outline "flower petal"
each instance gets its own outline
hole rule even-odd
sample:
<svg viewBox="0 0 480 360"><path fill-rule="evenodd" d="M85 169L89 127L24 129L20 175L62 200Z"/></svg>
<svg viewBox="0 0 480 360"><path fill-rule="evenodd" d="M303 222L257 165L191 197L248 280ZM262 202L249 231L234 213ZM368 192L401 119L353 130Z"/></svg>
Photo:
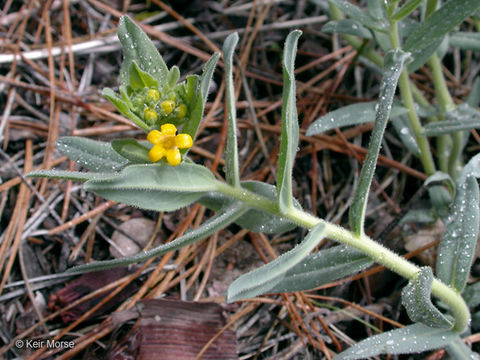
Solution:
<svg viewBox="0 0 480 360"><path fill-rule="evenodd" d="M172 149L168 149L166 150L166 154L167 162L172 166L176 166L180 164L182 158L180 152L177 147Z"/></svg>
<svg viewBox="0 0 480 360"><path fill-rule="evenodd" d="M160 131L156 130L151 130L147 136L147 139L150 143L155 144L156 144L160 143L163 137L162 133Z"/></svg>
<svg viewBox="0 0 480 360"><path fill-rule="evenodd" d="M182 149L186 148L190 148L193 144L193 141L190 135L188 134L180 134L176 136L175 137L175 143L177 147Z"/></svg>
<svg viewBox="0 0 480 360"><path fill-rule="evenodd" d="M177 130L175 126L175 125L168 123L161 126L161 130L162 134L167 135L175 135Z"/></svg>
<svg viewBox="0 0 480 360"><path fill-rule="evenodd" d="M163 146L158 145L154 145L150 150L148 154L149 156L150 161L155 162L159 161L161 159L165 156L165 150L163 147Z"/></svg>

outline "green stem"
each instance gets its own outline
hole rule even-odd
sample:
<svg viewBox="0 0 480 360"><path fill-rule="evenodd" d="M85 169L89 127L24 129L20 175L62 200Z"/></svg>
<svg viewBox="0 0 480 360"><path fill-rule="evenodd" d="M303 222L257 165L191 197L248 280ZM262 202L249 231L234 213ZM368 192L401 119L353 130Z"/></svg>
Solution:
<svg viewBox="0 0 480 360"><path fill-rule="evenodd" d="M422 127L419 118L415 109L413 98L409 82L408 73L407 69L404 69L400 76L398 84L404 105L408 110L408 118L411 126L416 138L416 140L420 150L420 159L427 175L432 175L435 171L435 165L433 159L426 137L422 135ZM400 48L397 24L394 20L391 24L390 39L393 48Z"/></svg>
<svg viewBox="0 0 480 360"><path fill-rule="evenodd" d="M441 118L444 119L447 112L454 110L456 106L449 92L441 67L441 62L438 56L435 54L431 56L428 62L432 72L432 78L434 85L437 99L441 112ZM453 144L448 158L447 160L446 148L439 149L439 161L444 164L448 162L448 166L444 165L442 166L447 168L440 170L448 172L454 180L458 174L457 166L462 150L463 136L462 132L458 131L453 134ZM439 138L440 143L446 147L446 143L449 137L444 135Z"/></svg>
<svg viewBox="0 0 480 360"><path fill-rule="evenodd" d="M373 240L364 234L356 235L340 226L328 222L322 219L316 217L300 209L292 208L285 213L281 213L276 202L270 200L255 194L245 189L241 189L234 187L222 182L217 182L217 190L221 193L233 198L241 201L250 206L285 218L300 226L310 229L321 223L325 226L327 237L338 242L354 247L368 256L373 260L400 275L408 279L413 279L420 270L420 268L382 245ZM468 308L461 296L452 289L437 279L434 279L432 286L432 293L450 306L455 319L454 329L461 333L468 325L470 321L470 313Z"/></svg>

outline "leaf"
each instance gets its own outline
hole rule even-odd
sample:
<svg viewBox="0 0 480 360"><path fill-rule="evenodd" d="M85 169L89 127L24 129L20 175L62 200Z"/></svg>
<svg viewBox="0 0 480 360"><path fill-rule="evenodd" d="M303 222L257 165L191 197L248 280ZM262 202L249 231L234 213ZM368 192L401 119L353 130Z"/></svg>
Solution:
<svg viewBox="0 0 480 360"><path fill-rule="evenodd" d="M291 230L297 226L297 225L280 216L257 210L252 208L234 222L241 227L253 232L260 232L268 234L276 234ZM254 181L245 181L240 183L242 187L254 193L273 201L277 200L277 192L274 186L262 182ZM216 211L226 204L231 202L230 198L218 193L208 193L197 201L212 210ZM301 209L300 205L294 198L294 206L299 209Z"/></svg>
<svg viewBox="0 0 480 360"><path fill-rule="evenodd" d="M145 131L149 131L149 125L145 124L143 120L130 110L128 105L122 98L118 97L112 89L108 88L103 88L102 95L110 101L117 109L122 114L129 119L138 126Z"/></svg>
<svg viewBox="0 0 480 360"><path fill-rule="evenodd" d="M470 130L476 128L480 128L480 111L479 111L465 103L460 105L454 110L446 113L446 120L442 121L432 122L425 125L423 129L423 134L426 136L437 136L456 132L462 130Z"/></svg>
<svg viewBox="0 0 480 360"><path fill-rule="evenodd" d="M467 304L469 308L473 308L479 305L480 303L480 280L475 283L470 285L467 285L462 295L463 298Z"/></svg>
<svg viewBox="0 0 480 360"><path fill-rule="evenodd" d="M204 67L203 73L200 80L199 89L195 89L195 102L192 107L191 114L188 122L183 126L182 132L190 135L194 139L195 139L201 120L203 117L204 107L208 96L208 92L215 68L220 55L219 53L215 53L207 62ZM197 86L197 77L187 77L187 97L189 94L189 87ZM184 155L188 153L189 149L181 150Z"/></svg>
<svg viewBox="0 0 480 360"><path fill-rule="evenodd" d="M468 278L475 250L476 243L478 238L479 224L479 190L477 181L474 176L461 176L457 179L456 192L452 207L449 213L446 229L438 248L438 252L436 270L438 278L458 291L462 291Z"/></svg>
<svg viewBox="0 0 480 360"><path fill-rule="evenodd" d="M324 237L326 232L324 224L320 223L313 228L301 243L296 246L291 250L283 254L271 262L244 275L235 280L229 287L227 291L227 301L230 302L253 297L268 292L285 277L286 273L305 258L317 245Z"/></svg>
<svg viewBox="0 0 480 360"><path fill-rule="evenodd" d="M398 79L403 68L404 63L409 55L400 50L393 50L388 52L385 58L384 73L382 79L379 96L379 100L376 107L376 111L375 124L373 128L367 155L363 164L353 202L350 208L349 215L351 230L358 235L363 233L363 227L368 195L372 179L374 174L384 132L390 115Z"/></svg>
<svg viewBox="0 0 480 360"><path fill-rule="evenodd" d="M376 102L365 102L363 103L351 104L330 112L317 119L311 124L307 130L306 135L310 136L323 133L329 130L342 127L361 124L375 121L375 116L376 112L375 108ZM396 104L392 106L390 117L391 118L399 116L408 112L408 109Z"/></svg>
<svg viewBox="0 0 480 360"><path fill-rule="evenodd" d="M88 272L108 269L142 262L154 257L156 257L168 252L178 249L195 242L201 240L226 227L238 218L242 214L247 210L241 203L235 203L230 206L220 210L220 211L197 228L187 232L182 236L168 243L160 245L148 251L138 253L132 256L117 259L91 263L74 267L67 270L67 273L84 272Z"/></svg>
<svg viewBox="0 0 480 360"><path fill-rule="evenodd" d="M168 69L162 57L159 53L155 46L149 38L137 24L127 16L121 16L118 28L118 36L124 50L124 61L122 65L120 77L121 84L125 86L129 85L129 72L132 62L135 61L142 70L147 72L152 76L162 85L168 73Z"/></svg>
<svg viewBox="0 0 480 360"><path fill-rule="evenodd" d="M298 117L296 105L296 96L294 70L294 64L298 40L301 35L301 31L295 30L288 35L285 43L283 57L283 75L284 81L282 101L282 131L278 164L277 181L278 198L280 211L285 212L293 207L292 182L292 170L298 145L299 133Z"/></svg>
<svg viewBox="0 0 480 360"><path fill-rule="evenodd" d="M115 172L120 170L129 162L114 151L110 143L97 141L86 138L78 137L61 137L56 142L56 147L58 151L86 169L96 172Z"/></svg>
<svg viewBox="0 0 480 360"><path fill-rule="evenodd" d="M149 163L151 162L148 155L149 149L141 144L135 139L114 139L111 144L113 149L120 155L125 158L134 163Z"/></svg>
<svg viewBox="0 0 480 360"><path fill-rule="evenodd" d="M423 0L409 0L396 10L391 19L395 21L397 21L401 20L409 15L421 4Z"/></svg>
<svg viewBox="0 0 480 360"><path fill-rule="evenodd" d="M234 51L239 39L238 33L234 32L228 36L223 45L223 49L225 68L226 92L227 129L227 141L225 154L226 166L226 171L225 169L227 183L234 186L239 186L240 182L239 171L237 137L236 110L235 95L232 70L233 66L233 59Z"/></svg>
<svg viewBox="0 0 480 360"><path fill-rule="evenodd" d="M122 170L117 177L105 181L89 180L84 185L85 190L92 191L105 198L145 209L159 211L172 211L187 206L198 199L207 192L216 190L216 180L208 169L202 166L183 163L175 167L165 164L131 165Z"/></svg>
<svg viewBox="0 0 480 360"><path fill-rule="evenodd" d="M346 15L352 19L357 21L366 27L372 29L382 31L386 31L387 25L371 16L355 5L347 1L341 0L329 0L330 3L332 3L342 11Z"/></svg>
<svg viewBox="0 0 480 360"><path fill-rule="evenodd" d="M167 75L166 82L165 80L165 85L167 89L173 89L177 83L180 77L180 73L179 69L175 64L170 70Z"/></svg>
<svg viewBox="0 0 480 360"><path fill-rule="evenodd" d="M434 12L426 19L417 25L417 27L407 39L404 45L403 50L411 53L414 60L409 66L409 71L414 71L424 64L436 50L441 43L444 36L453 30L457 26L461 24L465 19L473 14L480 6L480 0L456 0L446 2L444 5Z"/></svg>
<svg viewBox="0 0 480 360"><path fill-rule="evenodd" d="M417 353L443 347L459 336L455 331L439 328L432 328L422 324L418 323L370 337L362 341L351 347L334 357L334 360L346 360L363 359L382 354L404 354Z"/></svg>
<svg viewBox="0 0 480 360"><path fill-rule="evenodd" d="M480 101L480 77L477 76L474 81L469 94L465 101L465 103L469 105L470 107L475 108L479 105Z"/></svg>
<svg viewBox="0 0 480 360"><path fill-rule="evenodd" d="M336 21L330 21L322 27L321 31L327 33L335 33L352 35L357 36L361 38L368 39L372 39L372 35L369 29L368 29L358 22L352 19L344 19Z"/></svg>
<svg viewBox="0 0 480 360"><path fill-rule="evenodd" d="M340 245L324 250L319 251L304 258L303 260L288 271L286 273L282 280L269 290L269 292L288 292L309 290L348 276L365 269L371 265L372 261L365 255L359 251L350 247Z"/></svg>
<svg viewBox="0 0 480 360"><path fill-rule="evenodd" d="M462 339L458 336L450 342L446 347L446 350L452 359L461 360L479 360L479 354L471 350L462 340Z"/></svg>
<svg viewBox="0 0 480 360"><path fill-rule="evenodd" d="M148 72L143 71L138 65L136 61L132 60L129 71L129 83L132 88L136 89L151 88L153 87L158 88L159 85L157 80L151 76Z"/></svg>
<svg viewBox="0 0 480 360"><path fill-rule="evenodd" d="M446 328L451 328L452 324L432 303L430 298L433 279L433 273L430 267L427 266L420 269L415 278L410 280L407 286L404 287L402 291L402 304L406 309L408 315L413 322L419 322L431 327Z"/></svg>
<svg viewBox="0 0 480 360"><path fill-rule="evenodd" d="M48 178L70 180L84 182L90 180L99 180L112 178L116 175L112 173L101 173L85 172L71 171L57 170L39 170L31 172L26 175L27 177Z"/></svg>
<svg viewBox="0 0 480 360"><path fill-rule="evenodd" d="M399 138L408 150L414 155L419 156L420 154L420 150L417 143L416 139L410 125L407 117L402 115L395 118L391 114L391 123L395 129ZM395 106L392 110L392 113L395 108Z"/></svg>
<svg viewBox="0 0 480 360"><path fill-rule="evenodd" d="M475 32L476 33L470 32L457 32L449 35L449 44L454 47L457 47L461 49L466 50L480 51L480 34Z"/></svg>

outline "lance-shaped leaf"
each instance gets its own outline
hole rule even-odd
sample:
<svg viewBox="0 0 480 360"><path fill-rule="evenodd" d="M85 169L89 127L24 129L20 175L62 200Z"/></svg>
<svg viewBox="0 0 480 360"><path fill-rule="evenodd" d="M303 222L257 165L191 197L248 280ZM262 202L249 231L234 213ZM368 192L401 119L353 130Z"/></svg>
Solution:
<svg viewBox="0 0 480 360"><path fill-rule="evenodd" d="M296 105L296 90L294 71L294 64L296 53L298 40L302 31L296 30L290 33L286 39L283 56L283 75L284 81L282 101L282 131L279 156L277 178L277 183L279 207L283 213L293 207L292 182L292 171L298 144L299 132L298 117Z"/></svg>
<svg viewBox="0 0 480 360"><path fill-rule="evenodd" d="M129 72L132 62L135 61L142 70L146 71L156 79L160 83L162 84L168 73L168 69L162 57L159 53L155 46L149 38L137 24L127 16L121 16L118 28L118 36L124 50L124 61L122 65L120 77L121 84L125 86L129 85Z"/></svg>
<svg viewBox="0 0 480 360"><path fill-rule="evenodd" d="M121 157L117 152L115 152L110 143L97 141L86 138L78 137L61 137L56 142L56 147L58 151L86 169L96 172L115 172L121 170L128 162L125 158Z"/></svg>
<svg viewBox="0 0 480 360"><path fill-rule="evenodd" d="M302 242L286 253L283 254L271 262L244 275L235 280L229 287L227 291L227 301L231 302L242 299L250 298L268 292L283 279L288 271L303 260L315 247L322 240L326 233L324 224L320 223L314 227Z"/></svg>
<svg viewBox="0 0 480 360"><path fill-rule="evenodd" d="M341 10L348 17L357 21L366 27L372 29L382 31L386 31L387 25L383 22L371 16L367 13L357 6L348 1L342 0L329 0L329 2L333 4Z"/></svg>
<svg viewBox="0 0 480 360"><path fill-rule="evenodd" d="M458 335L456 339L455 339L446 346L447 353L449 354L452 359L459 360L479 360L479 354L471 350L462 340Z"/></svg>
<svg viewBox="0 0 480 360"><path fill-rule="evenodd" d="M125 158L134 163L151 163L151 162L148 156L149 148L141 144L135 139L114 139L111 144L113 149L120 155Z"/></svg>
<svg viewBox="0 0 480 360"><path fill-rule="evenodd" d="M444 5L434 12L424 21L418 24L416 28L407 39L403 49L408 52L411 52L414 60L409 66L409 71L414 71L424 64L437 49L440 45L445 35L451 31L468 17L472 15L480 6L480 0L456 0L446 2Z"/></svg>
<svg viewBox="0 0 480 360"><path fill-rule="evenodd" d="M117 96L117 95L112 89L108 88L103 88L102 95L106 98L116 107L119 112L129 119L138 126L145 131L149 131L149 127L143 120L130 110L130 108L125 100Z"/></svg>
<svg viewBox="0 0 480 360"><path fill-rule="evenodd" d="M288 292L309 290L356 273L370 266L373 262L366 255L355 249L344 245L340 245L324 250L322 250L308 256L288 271L279 283L272 287L268 292Z"/></svg>
<svg viewBox="0 0 480 360"><path fill-rule="evenodd" d="M357 234L363 233L363 227L368 195L372 179L374 174L383 136L391 111L395 91L400 74L403 68L404 63L409 55L400 50L393 50L388 52L385 58L385 68L381 84L379 98L376 108L375 124L372 133L367 155L361 171L357 188L355 192L354 199L349 212L349 217L351 229Z"/></svg>
<svg viewBox="0 0 480 360"><path fill-rule="evenodd" d="M392 17L392 20L397 21L398 21L406 17L411 13L421 4L423 0L410 0L405 3L398 9L395 11Z"/></svg>
<svg viewBox="0 0 480 360"><path fill-rule="evenodd" d="M202 166L191 164L183 163L175 167L165 164L131 165L122 170L117 177L105 181L91 180L84 183L84 189L92 191L105 198L145 209L159 211L172 211L187 206L198 199L207 192L216 190L216 180L210 171Z"/></svg>
<svg viewBox="0 0 480 360"><path fill-rule="evenodd" d="M58 179L85 182L89 180L104 180L113 178L117 175L114 173L103 173L85 172L71 171L57 170L39 170L31 172L26 175L27 177L46 178Z"/></svg>
<svg viewBox="0 0 480 360"><path fill-rule="evenodd" d="M363 103L351 104L330 112L315 120L309 127L306 133L307 136L310 136L323 133L329 130L342 127L361 124L375 121L376 111L375 106L377 102L365 102ZM392 118L397 117L408 112L407 109L397 104L393 104L390 117Z"/></svg>
<svg viewBox="0 0 480 360"><path fill-rule="evenodd" d="M457 333L451 330L439 328L432 328L422 324L418 323L370 337L356 344L334 357L334 360L346 360L365 359L369 357L384 354L404 354L417 353L443 347L458 337Z"/></svg>
<svg viewBox="0 0 480 360"><path fill-rule="evenodd" d="M391 123L395 129L399 138L408 150L415 155L419 156L420 152L414 133L406 116L402 115L398 117L394 118L393 112L395 108L395 106L392 110L392 118Z"/></svg>
<svg viewBox="0 0 480 360"><path fill-rule="evenodd" d="M253 232L260 232L268 234L275 234L284 232L295 228L297 225L283 217L252 208L234 222L243 228ZM242 187L256 194L273 201L277 200L277 192L275 187L269 184L256 181L245 181L240 183ZM231 201L230 198L218 193L208 193L197 201L212 210L216 211ZM294 206L299 209L301 209L301 205L294 198Z"/></svg>
<svg viewBox="0 0 480 360"><path fill-rule="evenodd" d="M457 47L461 49L466 50L480 51L480 34L475 32L457 32L449 35L449 44L454 47Z"/></svg>
<svg viewBox="0 0 480 360"><path fill-rule="evenodd" d="M432 303L430 298L433 279L433 273L431 268L427 266L422 268L414 279L410 280L408 284L402 291L402 304L405 307L410 318L414 322L419 322L431 327L436 327L451 328L452 324Z"/></svg>
<svg viewBox="0 0 480 360"><path fill-rule="evenodd" d="M189 120L182 129L182 133L189 134L194 140L195 138L203 115L205 104L206 103L213 74L220 55L219 53L215 53L207 62L204 67L202 75L200 79L200 84L198 84L197 77L193 77L191 76L187 77L187 97L192 97L192 102L191 115L189 116ZM182 149L182 154L187 154L190 149ZM195 93L191 92L193 88L195 88Z"/></svg>
<svg viewBox="0 0 480 360"><path fill-rule="evenodd" d="M480 280L475 283L467 286L462 294L462 296L469 308L473 308L479 305L480 303Z"/></svg>
<svg viewBox="0 0 480 360"><path fill-rule="evenodd" d="M186 233L182 236L169 243L160 245L153 249L130 256L118 259L96 262L78 266L70 269L66 272L89 272L124 266L145 261L151 258L159 256L170 251L178 249L195 242L201 240L226 227L233 222L248 209L240 203L235 203L222 209L216 214L200 226Z"/></svg>
<svg viewBox="0 0 480 360"><path fill-rule="evenodd" d="M479 111L465 103L460 105L454 110L446 113L446 120L442 121L432 122L424 126L423 133L427 136L435 136L452 133L462 130L470 130L476 128L480 128L480 111Z"/></svg>
<svg viewBox="0 0 480 360"><path fill-rule="evenodd" d="M227 128L227 141L225 154L226 166L226 179L229 184L235 186L239 186L240 182L239 175L238 150L237 141L236 109L233 79L233 57L235 48L238 42L239 37L236 32L228 36L224 43L223 48L225 66L226 94Z"/></svg>
<svg viewBox="0 0 480 360"><path fill-rule="evenodd" d="M135 60L133 60L130 65L129 74L129 83L132 88L137 89L142 89L146 87L153 87L158 88L159 84L157 80L147 72L142 70L139 66Z"/></svg>
<svg viewBox="0 0 480 360"><path fill-rule="evenodd" d="M479 211L479 189L476 177L478 169L470 171L471 167L467 164L460 175L456 182L456 192L454 200L447 219L446 230L439 245L436 267L437 276L445 283L450 285L459 292L463 290L469 275L470 269L472 263L479 232L479 220L480 216ZM474 159L479 159L478 155Z"/></svg>
<svg viewBox="0 0 480 360"><path fill-rule="evenodd" d="M368 29L358 22L352 19L343 19L336 21L330 21L323 26L321 30L322 32L331 33L335 33L351 35L357 36L366 39L372 39L372 34L369 29Z"/></svg>

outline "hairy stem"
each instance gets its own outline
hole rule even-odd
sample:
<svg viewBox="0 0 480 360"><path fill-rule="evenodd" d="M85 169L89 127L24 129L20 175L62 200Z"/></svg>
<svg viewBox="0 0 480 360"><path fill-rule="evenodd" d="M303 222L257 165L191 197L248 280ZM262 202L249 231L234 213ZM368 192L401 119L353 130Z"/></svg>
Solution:
<svg viewBox="0 0 480 360"><path fill-rule="evenodd" d="M338 242L354 247L368 256L373 260L400 275L408 279L414 279L420 268L377 242L373 240L364 234L356 235L342 227L328 222L322 219L316 217L300 209L294 208L290 209L285 213L281 213L276 202L266 199L247 190L234 187L222 182L217 182L217 191L241 201L250 206L285 218L300 226L310 229L321 223L325 226L327 237ZM468 325L470 321L470 313L468 308L461 296L452 289L437 279L434 279L432 287L432 293L450 306L455 319L454 329L461 333Z"/></svg>

